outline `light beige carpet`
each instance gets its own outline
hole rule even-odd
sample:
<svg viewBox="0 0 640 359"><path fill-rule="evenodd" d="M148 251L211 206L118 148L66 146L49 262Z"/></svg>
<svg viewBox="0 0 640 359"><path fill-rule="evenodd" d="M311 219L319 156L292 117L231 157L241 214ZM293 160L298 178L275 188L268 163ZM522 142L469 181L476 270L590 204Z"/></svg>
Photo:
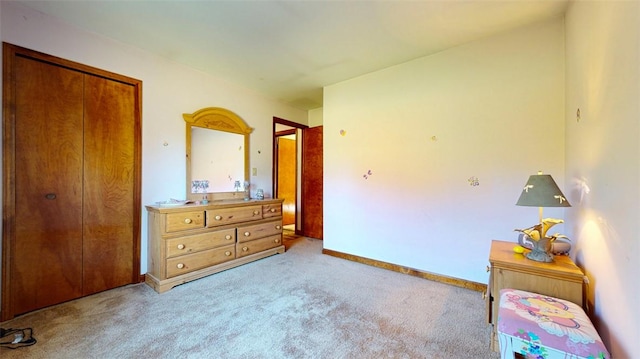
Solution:
<svg viewBox="0 0 640 359"><path fill-rule="evenodd" d="M0 349L2 359L17 358L457 358L499 358L489 348L489 328L484 321L484 303L480 293L323 255L322 241L289 235L285 241L287 252L182 285L160 295L142 283L108 291L25 315L1 324L2 328L32 327L38 343L33 346L16 349Z"/></svg>

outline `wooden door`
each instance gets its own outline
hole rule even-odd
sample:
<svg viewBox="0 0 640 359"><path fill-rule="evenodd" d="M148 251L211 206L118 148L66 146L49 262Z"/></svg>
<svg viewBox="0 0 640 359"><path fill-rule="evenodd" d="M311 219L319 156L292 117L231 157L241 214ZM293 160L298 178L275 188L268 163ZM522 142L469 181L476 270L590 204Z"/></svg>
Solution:
<svg viewBox="0 0 640 359"><path fill-rule="evenodd" d="M79 297L82 292L82 181L83 74L71 70L23 57L15 57L15 202L15 230L11 261L11 299L13 313L19 314Z"/></svg>
<svg viewBox="0 0 640 359"><path fill-rule="evenodd" d="M140 81L4 43L3 48L3 127L3 195L2 310L0 321L10 319L16 315L122 285L139 282L140 254L140 109L141 85Z"/></svg>
<svg viewBox="0 0 640 359"><path fill-rule="evenodd" d="M288 225L295 224L296 212L296 187L297 163L296 159L297 155L296 144L296 140L287 138L281 136L277 138L278 159L277 164L278 168L277 173L277 198L284 199L282 211L283 219L283 225Z"/></svg>
<svg viewBox="0 0 640 359"><path fill-rule="evenodd" d="M84 141L83 212L83 295L87 295L135 282L135 272L140 268L134 268L135 247L134 218L139 216L134 205L135 191L135 143L136 133L135 112L135 88L131 85L92 75L85 75Z"/></svg>
<svg viewBox="0 0 640 359"><path fill-rule="evenodd" d="M303 129L302 142L302 208L301 212L303 225L302 226L303 235L307 237L323 239L323 126Z"/></svg>

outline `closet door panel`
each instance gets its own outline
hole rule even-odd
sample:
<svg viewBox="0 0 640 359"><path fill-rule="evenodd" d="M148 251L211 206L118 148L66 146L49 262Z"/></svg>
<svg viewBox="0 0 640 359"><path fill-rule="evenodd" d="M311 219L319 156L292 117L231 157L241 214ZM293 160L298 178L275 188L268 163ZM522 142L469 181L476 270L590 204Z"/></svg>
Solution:
<svg viewBox="0 0 640 359"><path fill-rule="evenodd" d="M14 313L18 314L76 298L82 293L82 157L83 75L78 72L25 57L16 57L15 96L16 101L15 124L15 235L10 281Z"/></svg>
<svg viewBox="0 0 640 359"><path fill-rule="evenodd" d="M135 152L135 88L130 85L96 76L85 75L85 109L84 190L84 296L97 292L132 283L132 277L134 258L134 217L140 215L134 212Z"/></svg>

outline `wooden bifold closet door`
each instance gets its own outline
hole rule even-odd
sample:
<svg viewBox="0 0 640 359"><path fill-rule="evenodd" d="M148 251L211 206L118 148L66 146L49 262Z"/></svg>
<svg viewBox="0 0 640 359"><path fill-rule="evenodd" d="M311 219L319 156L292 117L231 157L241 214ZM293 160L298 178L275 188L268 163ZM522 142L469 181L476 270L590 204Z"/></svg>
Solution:
<svg viewBox="0 0 640 359"><path fill-rule="evenodd" d="M3 249L2 320L37 309L139 281L140 241L140 103L141 85L139 81L4 43L4 51L3 214Z"/></svg>

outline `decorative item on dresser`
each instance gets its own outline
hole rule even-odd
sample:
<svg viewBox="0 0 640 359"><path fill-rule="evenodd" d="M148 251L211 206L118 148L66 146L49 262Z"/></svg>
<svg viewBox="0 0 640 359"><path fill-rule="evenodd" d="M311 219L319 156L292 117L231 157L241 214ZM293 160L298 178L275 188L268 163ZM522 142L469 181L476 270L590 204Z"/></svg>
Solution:
<svg viewBox="0 0 640 359"><path fill-rule="evenodd" d="M496 326L499 308L499 294L501 290L506 288L523 290L570 301L583 307L583 288L584 274L572 261L569 256L558 256L552 263L533 261L525 257L527 250L522 254L514 252L514 248L517 244L513 242L499 241L492 241L489 259L490 265L487 269L490 273L486 296L486 321L493 326L490 346L494 351L498 350Z"/></svg>
<svg viewBox="0 0 640 359"><path fill-rule="evenodd" d="M160 294L177 285L279 253L284 253L285 248L282 242L282 199L248 200L231 200L211 201L207 205L147 206L148 214L148 270L145 281Z"/></svg>

